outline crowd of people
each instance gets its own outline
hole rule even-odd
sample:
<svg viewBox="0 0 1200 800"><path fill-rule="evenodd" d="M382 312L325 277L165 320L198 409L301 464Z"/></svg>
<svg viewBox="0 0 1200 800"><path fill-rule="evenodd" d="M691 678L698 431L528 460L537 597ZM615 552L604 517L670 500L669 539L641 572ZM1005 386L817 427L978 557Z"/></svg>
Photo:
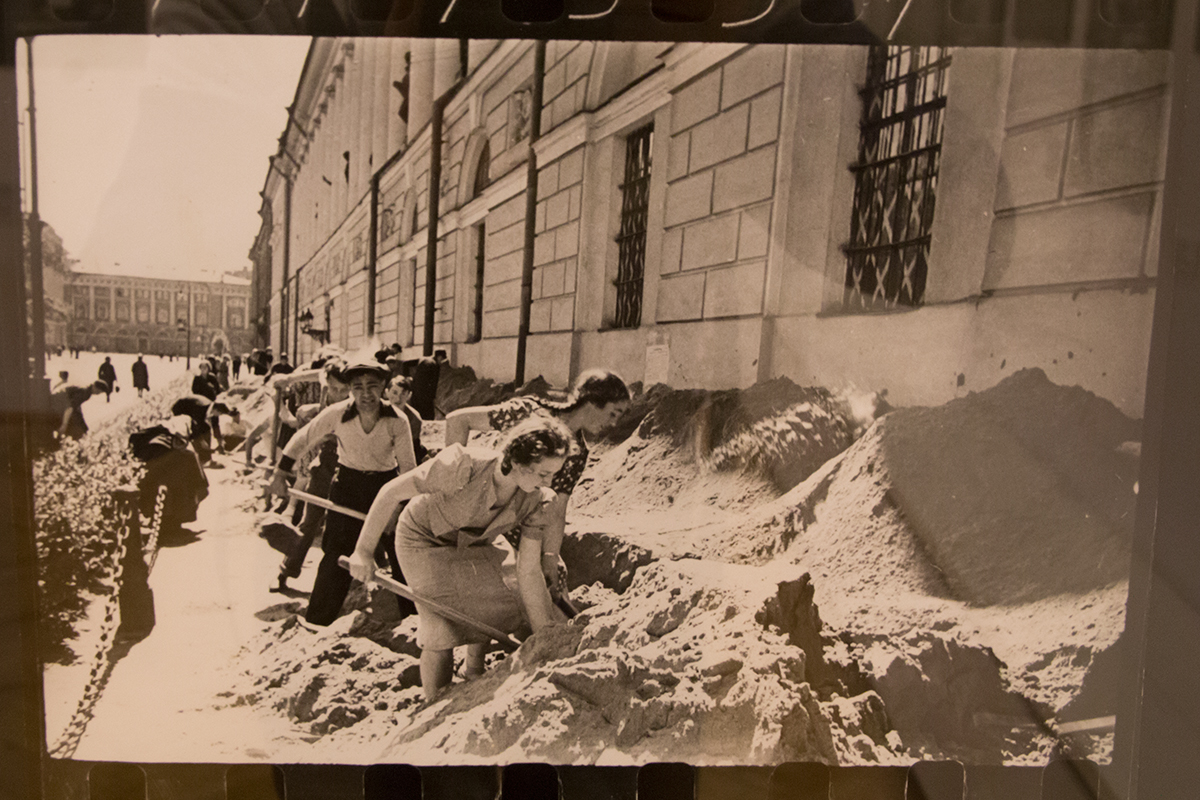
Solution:
<svg viewBox="0 0 1200 800"><path fill-rule="evenodd" d="M434 417L438 359L422 359L406 374L398 352L383 350L367 361L324 363L322 402L280 411L281 449L268 489L283 500L295 492L328 500L328 508L309 503L292 511L300 534L286 554L276 579L278 590L299 575L305 556L320 531L322 552L305 615L307 624L325 626L338 617L353 579L370 582L382 568L406 588L415 602L397 595L401 615L417 614L422 684L429 699L453 680L453 648L466 645L463 678L483 673L484 657L496 631L521 636L564 621L574 612L566 595L566 570L560 554L570 496L587 463L588 437L599 435L627 411L631 394L622 379L611 371L595 370L582 374L563 403L525 396L494 406L461 409L446 415L446 446L431 453L421 443L421 422ZM503 436L495 448L470 445L471 431L499 431ZM431 401L425 413L411 400L423 391ZM466 622L450 619L437 608L453 608ZM432 371L435 385L420 385ZM349 572L340 564L348 556Z"/></svg>
<svg viewBox="0 0 1200 800"><path fill-rule="evenodd" d="M566 568L560 556L570 496L587 464L589 439L609 428L629 407L630 393L620 376L602 369L581 374L563 402L522 396L494 406L459 409L445 415L445 446L428 450L421 440L423 422L435 418L437 378L445 353L405 364L397 344L362 359L327 355L305 365L297 376L285 352L276 357L268 347L243 356L202 356L191 378L190 392L174 400L169 418L129 437L134 455L148 464L142 487L143 511L150 514L161 485L166 487L164 533L195 519L198 505L209 493L205 470L224 466L213 455L243 449L247 471L258 469L254 449L264 441L273 443L267 491L296 532L287 542L272 590L289 592L288 581L299 577L310 548L320 538L322 552L303 619L311 626L328 626L339 616L353 580L369 582L383 569L404 587L396 595L401 617L417 614L422 686L430 699L453 680L453 648L466 645L463 678L483 673L485 654L497 631L519 637L565 621L575 612L566 593ZM64 372L55 394L64 398L59 435L79 438L88 430L80 408L89 397L117 392L115 371L107 358L94 383L85 387L69 386ZM276 377L282 399L275 413L250 431L239 413L236 383L255 389ZM140 355L132 368L133 385L140 395L149 388L148 368ZM502 435L495 448L471 445L471 433L494 430ZM458 621L438 612L447 607L458 612Z"/></svg>

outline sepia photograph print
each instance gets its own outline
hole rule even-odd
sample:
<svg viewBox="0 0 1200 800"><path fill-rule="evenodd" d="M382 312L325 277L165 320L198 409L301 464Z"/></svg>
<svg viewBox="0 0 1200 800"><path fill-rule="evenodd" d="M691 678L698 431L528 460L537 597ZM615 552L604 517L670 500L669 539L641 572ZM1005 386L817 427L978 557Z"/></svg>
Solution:
<svg viewBox="0 0 1200 800"><path fill-rule="evenodd" d="M24 212L29 223L35 375L45 374L49 407L33 464L46 748L53 759L182 763L705 765L909 765L922 760L1039 767L1059 757L1111 762L1126 648L1126 616L1165 174L1171 55L1147 50L384 38L48 36L18 43Z"/></svg>

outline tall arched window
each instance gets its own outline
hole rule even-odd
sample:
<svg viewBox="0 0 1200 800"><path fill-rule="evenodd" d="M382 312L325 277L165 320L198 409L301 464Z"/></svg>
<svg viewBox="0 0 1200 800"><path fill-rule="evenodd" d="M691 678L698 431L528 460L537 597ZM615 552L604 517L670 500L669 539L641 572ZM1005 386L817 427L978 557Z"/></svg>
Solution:
<svg viewBox="0 0 1200 800"><path fill-rule="evenodd" d="M467 342L478 342L482 337L482 322L483 318L487 235L485 222L481 222L475 229L475 244L471 291L469 295L471 306L471 313L468 319L468 331ZM470 200L478 197L489 183L489 175L490 149L488 141L484 138L481 150L475 164L475 172Z"/></svg>
<svg viewBox="0 0 1200 800"><path fill-rule="evenodd" d="M476 164L476 170L472 190L472 199L480 195L490 182L489 174L490 156L490 144L485 140L483 146Z"/></svg>

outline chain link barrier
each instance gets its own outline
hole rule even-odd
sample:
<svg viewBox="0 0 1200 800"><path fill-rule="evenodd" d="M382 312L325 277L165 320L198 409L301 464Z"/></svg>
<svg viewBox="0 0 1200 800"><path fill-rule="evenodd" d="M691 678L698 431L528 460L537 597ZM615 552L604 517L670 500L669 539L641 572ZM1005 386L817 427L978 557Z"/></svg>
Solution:
<svg viewBox="0 0 1200 800"><path fill-rule="evenodd" d="M118 542L112 557L111 592L106 598L99 633L99 641L84 692L68 724L57 741L49 750L50 757L65 759L72 757L80 742L115 664L111 657L115 644L115 634L120 623L119 606L126 559L131 542L136 534L140 537L140 531L133 525L140 525L139 512L134 494L125 489L114 492L116 530L118 534ZM158 544L167 492L167 486L159 486L146 547L139 555L147 561L147 573L152 569L159 550Z"/></svg>
<svg viewBox="0 0 1200 800"><path fill-rule="evenodd" d="M146 543L144 552L147 564L147 572L152 571L159 551L158 542L163 520L166 498L168 490L166 485L159 485L152 517L150 523L150 532Z"/></svg>

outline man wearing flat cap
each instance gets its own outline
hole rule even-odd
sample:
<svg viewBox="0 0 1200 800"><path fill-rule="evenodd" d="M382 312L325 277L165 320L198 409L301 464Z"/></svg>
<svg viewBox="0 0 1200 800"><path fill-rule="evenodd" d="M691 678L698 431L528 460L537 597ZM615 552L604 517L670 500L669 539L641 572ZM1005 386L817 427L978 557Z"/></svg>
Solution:
<svg viewBox="0 0 1200 800"><path fill-rule="evenodd" d="M284 451L274 474L270 489L276 496L287 497L287 479L293 476L293 466L331 434L337 441L337 468L330 488L329 499L332 503L366 513L384 484L398 475L414 468L416 463L410 425L405 415L383 400L383 393L390 373L386 367L373 360L353 363L343 371L350 384L350 399L331 405L292 437ZM324 551L306 613L306 621L326 626L336 620L351 583L351 576L338 562L339 557L353 553L362 525L360 520L331 511L326 515L322 547ZM409 604L402 612L413 613L416 609Z"/></svg>

